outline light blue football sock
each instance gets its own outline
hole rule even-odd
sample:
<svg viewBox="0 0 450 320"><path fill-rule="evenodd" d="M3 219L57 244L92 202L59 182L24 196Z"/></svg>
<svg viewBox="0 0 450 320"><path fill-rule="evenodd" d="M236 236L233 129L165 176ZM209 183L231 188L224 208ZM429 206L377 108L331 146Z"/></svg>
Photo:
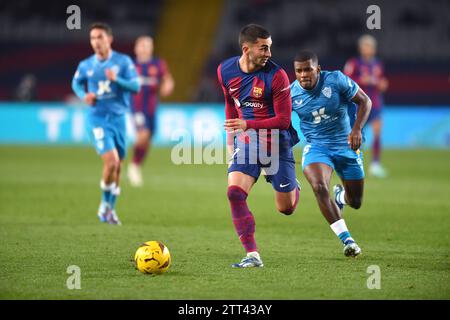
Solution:
<svg viewBox="0 0 450 320"><path fill-rule="evenodd" d="M102 179L100 185L102 192L102 203L105 204L111 204L111 200L114 188L115 190L116 188L116 183L114 182L110 184L106 185Z"/></svg>
<svg viewBox="0 0 450 320"><path fill-rule="evenodd" d="M337 235L344 245L346 245L350 243L355 242L350 233L345 223L344 219L340 219L332 224L330 226L335 234Z"/></svg>
<svg viewBox="0 0 450 320"><path fill-rule="evenodd" d="M121 189L120 188L119 186L115 186L115 188L111 191L110 202L109 200L110 207L113 211L115 209L115 205L116 205L117 198L120 194Z"/></svg>

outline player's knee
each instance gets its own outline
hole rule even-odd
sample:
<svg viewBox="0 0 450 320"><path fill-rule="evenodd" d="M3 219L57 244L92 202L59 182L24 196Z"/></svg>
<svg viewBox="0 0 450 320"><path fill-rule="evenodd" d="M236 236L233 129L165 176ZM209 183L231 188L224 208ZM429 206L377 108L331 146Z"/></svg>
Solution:
<svg viewBox="0 0 450 320"><path fill-rule="evenodd" d="M294 213L296 207L293 205L289 206L281 207L278 207L278 211L283 214L286 215L290 215Z"/></svg>
<svg viewBox="0 0 450 320"><path fill-rule="evenodd" d="M349 204L351 208L355 209L359 209L362 205L362 199L352 199Z"/></svg>
<svg viewBox="0 0 450 320"><path fill-rule="evenodd" d="M111 173L118 171L120 167L120 163L119 161L115 159L112 159L105 162L105 164L106 170Z"/></svg>
<svg viewBox="0 0 450 320"><path fill-rule="evenodd" d="M328 187L325 183L321 182L316 182L318 183L313 183L312 186L313 192L314 192L316 196L323 197L328 197L329 195L329 189Z"/></svg>
<svg viewBox="0 0 450 320"><path fill-rule="evenodd" d="M296 208L298 201L298 193L295 199L290 199L289 201L277 202L276 205L279 212L285 215L289 215L293 214Z"/></svg>
<svg viewBox="0 0 450 320"><path fill-rule="evenodd" d="M241 188L237 186L229 186L227 192L227 196L230 202L231 201L245 201L247 197L247 193Z"/></svg>

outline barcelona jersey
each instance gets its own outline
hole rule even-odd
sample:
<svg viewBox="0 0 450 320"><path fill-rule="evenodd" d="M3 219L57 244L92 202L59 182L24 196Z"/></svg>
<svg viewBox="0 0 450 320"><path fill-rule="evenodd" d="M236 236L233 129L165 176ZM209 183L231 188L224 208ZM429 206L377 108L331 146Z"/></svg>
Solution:
<svg viewBox="0 0 450 320"><path fill-rule="evenodd" d="M271 60L268 61L264 67L254 72L248 73L242 71L239 65L239 56L235 56L222 62L219 66L217 71L219 81L224 92L226 105L226 119L239 118L247 121L247 129L254 129L257 131L261 129L269 129L268 138L269 144L271 139L270 129L279 129L279 141L280 150L292 148L299 141L297 133L292 126L291 121L292 106L290 98L290 93L289 80L285 71ZM245 139L245 132L237 137L239 139Z"/></svg>
<svg viewBox="0 0 450 320"><path fill-rule="evenodd" d="M133 112L141 112L147 115L152 115L155 113L158 102L159 90L160 85L163 78L168 72L167 66L164 60L159 58L154 58L149 61L144 63L140 63L136 62L136 69L138 73L141 86L140 92L132 95L132 106Z"/></svg>

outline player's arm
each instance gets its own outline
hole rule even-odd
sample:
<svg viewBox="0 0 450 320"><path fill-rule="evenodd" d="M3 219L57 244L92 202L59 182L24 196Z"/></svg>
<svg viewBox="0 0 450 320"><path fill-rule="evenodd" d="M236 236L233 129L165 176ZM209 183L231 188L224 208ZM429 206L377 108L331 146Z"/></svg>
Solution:
<svg viewBox="0 0 450 320"><path fill-rule="evenodd" d="M228 154L231 156L234 152L234 138L236 133L234 129L227 128L226 122L230 120L235 119L239 119L239 116L234 104L234 102L232 98L227 91L222 79L221 72L221 66L220 64L217 70L218 81L223 91L224 96L225 100L225 125L224 125L226 132L226 141Z"/></svg>
<svg viewBox="0 0 450 320"><path fill-rule="evenodd" d="M162 79L160 89L160 94L163 98L164 97L171 95L174 89L175 83L172 74L171 74L167 65L165 61L161 59L161 67Z"/></svg>
<svg viewBox="0 0 450 320"><path fill-rule="evenodd" d="M380 93L384 93L388 88L389 84L389 82L385 75L384 71L384 67L380 62L380 69L381 73L379 77L379 81L377 83L377 88Z"/></svg>
<svg viewBox="0 0 450 320"><path fill-rule="evenodd" d="M86 76L85 78L83 67L82 69L81 63L78 67L76 72L72 80L72 89L74 92L78 97L80 99L89 105L94 105L95 103L95 93L90 92L86 93L85 88Z"/></svg>
<svg viewBox="0 0 450 320"><path fill-rule="evenodd" d="M357 114L355 122L351 132L348 137L348 142L353 150L359 149L362 143L362 130L367 121L371 110L372 104L371 100L363 90L359 88L355 96L350 100L357 105Z"/></svg>
<svg viewBox="0 0 450 320"><path fill-rule="evenodd" d="M134 65L130 58L127 58L124 65L124 69L121 76L110 69L106 69L105 72L107 79L118 84L121 88L132 92L134 93L138 93L140 89L140 85L138 76Z"/></svg>
<svg viewBox="0 0 450 320"><path fill-rule="evenodd" d="M357 112L356 119L352 128L351 132L348 137L348 143L353 150L358 150L362 143L362 130L369 116L372 104L371 100L363 90L359 88L358 84L347 76L342 73L339 70L336 74L336 82L341 94L347 101L351 101L357 105Z"/></svg>
<svg viewBox="0 0 450 320"><path fill-rule="evenodd" d="M283 69L279 69L274 75L272 83L273 105L275 116L267 119L259 120L248 120L236 119L228 120L227 126L231 129L240 129L244 130L251 129L277 129L284 130L288 129L291 123L292 103L291 101L289 80L286 73Z"/></svg>

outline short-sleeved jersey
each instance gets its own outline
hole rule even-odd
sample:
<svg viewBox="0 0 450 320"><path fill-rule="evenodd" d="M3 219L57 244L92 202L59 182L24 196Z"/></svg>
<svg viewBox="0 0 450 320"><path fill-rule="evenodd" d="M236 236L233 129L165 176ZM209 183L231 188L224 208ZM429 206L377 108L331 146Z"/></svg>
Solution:
<svg viewBox="0 0 450 320"><path fill-rule="evenodd" d="M372 101L372 108L378 109L382 107L383 103L383 98L382 94L378 89L376 85L364 85L361 79L368 77L374 79L375 83L379 81L384 77L384 67L380 60L374 59L370 61L366 61L360 58L352 58L346 62L344 69L344 73L358 83L363 91L367 94Z"/></svg>
<svg viewBox="0 0 450 320"><path fill-rule="evenodd" d="M168 74L168 70L167 65L163 59L157 58L152 58L150 61L143 63L136 62L136 69L138 73L141 86L139 93L132 95L132 108L134 112L142 112L152 116L155 113L158 102L159 90L160 85L164 76Z"/></svg>
<svg viewBox="0 0 450 320"><path fill-rule="evenodd" d="M243 72L239 65L239 56L235 56L222 62L217 69L218 78L224 92L226 105L226 119L237 118L247 120L247 129L279 129L279 142L280 148L289 148L295 145L299 141L297 133L291 124L292 104L291 106L289 80L285 71L271 60L268 61L264 67L254 72L248 73ZM268 142L271 139L270 130L268 130ZM242 138L242 135L237 138Z"/></svg>
<svg viewBox="0 0 450 320"><path fill-rule="evenodd" d="M131 58L127 55L112 51L110 57L104 60L99 60L95 54L84 60L79 64L73 80L83 84L87 84L87 92L93 92L96 96L96 101L93 107L90 109L93 114L100 115L110 113L119 114L123 114L129 109L130 101L130 91L121 88L118 84L107 79L105 72L106 69L110 69L120 77L127 80L138 79L135 67Z"/></svg>
<svg viewBox="0 0 450 320"><path fill-rule="evenodd" d="M310 90L303 89L297 80L291 84L291 93L293 109L298 115L300 119L300 128L308 143L313 143L317 145L328 147L347 147L347 137L351 130L348 112L349 105L352 104L351 100L356 94L359 89L358 85L352 80L339 71L327 72L329 71L321 71L316 86Z"/></svg>

